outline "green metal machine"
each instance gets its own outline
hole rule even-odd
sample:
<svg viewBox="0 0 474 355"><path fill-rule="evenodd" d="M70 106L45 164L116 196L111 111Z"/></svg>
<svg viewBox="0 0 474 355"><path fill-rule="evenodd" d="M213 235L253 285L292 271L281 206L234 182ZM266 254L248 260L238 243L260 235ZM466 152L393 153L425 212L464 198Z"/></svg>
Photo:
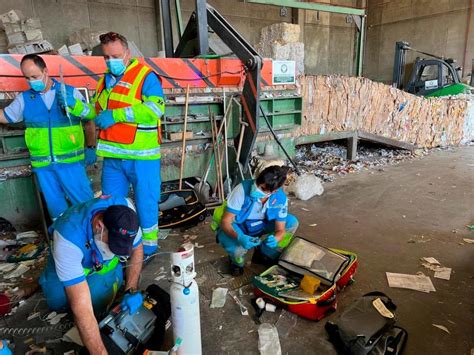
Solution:
<svg viewBox="0 0 474 355"><path fill-rule="evenodd" d="M428 97L437 97L453 95L474 93L474 88L466 84L462 83L459 74L460 68L455 67L455 60L441 57L412 48L408 42L396 42L393 75L393 86L413 94ZM420 53L430 57L430 59L416 58L410 75L407 82L405 82L406 55L408 51L412 51Z"/></svg>

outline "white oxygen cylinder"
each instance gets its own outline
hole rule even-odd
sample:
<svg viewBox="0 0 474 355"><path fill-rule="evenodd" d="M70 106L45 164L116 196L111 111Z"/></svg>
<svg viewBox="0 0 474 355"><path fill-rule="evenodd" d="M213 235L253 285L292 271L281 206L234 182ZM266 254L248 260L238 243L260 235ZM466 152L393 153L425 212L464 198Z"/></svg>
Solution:
<svg viewBox="0 0 474 355"><path fill-rule="evenodd" d="M172 314L172 321L174 342L177 343L178 338L181 338L181 343L177 351L178 355L183 355L194 354L198 355L202 354L200 318L199 295L198 285L194 279L196 276L194 265L194 246L190 243L185 243L178 251L171 254L171 266L172 282L170 291Z"/></svg>

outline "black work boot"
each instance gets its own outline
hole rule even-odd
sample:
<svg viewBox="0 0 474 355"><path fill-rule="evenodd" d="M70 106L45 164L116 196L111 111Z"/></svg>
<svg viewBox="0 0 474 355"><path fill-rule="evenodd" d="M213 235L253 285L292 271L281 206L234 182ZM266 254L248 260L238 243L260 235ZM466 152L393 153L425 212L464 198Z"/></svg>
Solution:
<svg viewBox="0 0 474 355"><path fill-rule="evenodd" d="M235 277L242 276L244 272L244 267L236 264L229 258L230 272L231 275Z"/></svg>
<svg viewBox="0 0 474 355"><path fill-rule="evenodd" d="M252 263L258 264L270 267L274 265L278 262L277 261L270 258L264 254L262 252L259 247L255 247L253 255L251 259Z"/></svg>

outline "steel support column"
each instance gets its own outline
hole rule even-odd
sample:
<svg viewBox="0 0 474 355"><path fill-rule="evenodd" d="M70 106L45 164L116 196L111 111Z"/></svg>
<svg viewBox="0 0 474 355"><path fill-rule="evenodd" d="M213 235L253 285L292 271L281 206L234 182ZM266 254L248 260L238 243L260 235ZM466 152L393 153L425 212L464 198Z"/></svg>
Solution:
<svg viewBox="0 0 474 355"><path fill-rule="evenodd" d="M207 11L207 7L206 0L195 0L196 8L197 31L198 35L199 55L207 55L209 51L208 36L208 26Z"/></svg>
<svg viewBox="0 0 474 355"><path fill-rule="evenodd" d="M172 27L172 21L170 4L170 0L161 0L161 17L162 21L163 31L164 44L165 54L167 58L173 58L174 49Z"/></svg>

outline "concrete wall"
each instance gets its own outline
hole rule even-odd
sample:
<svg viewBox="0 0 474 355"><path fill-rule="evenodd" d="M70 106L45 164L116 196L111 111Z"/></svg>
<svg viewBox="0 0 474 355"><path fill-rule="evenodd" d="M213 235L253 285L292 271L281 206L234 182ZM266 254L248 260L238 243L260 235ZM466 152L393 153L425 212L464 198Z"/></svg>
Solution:
<svg viewBox="0 0 474 355"><path fill-rule="evenodd" d="M409 42L412 47L427 52L456 59L459 66L463 63L464 56L466 57L464 74L470 73L472 61L474 57L474 13L470 18L470 32L466 33L468 25L469 12L473 13L473 0L368 0L368 19L367 44L365 55L364 76L378 81L391 82L392 78L393 63L395 42L401 40ZM413 53L408 56L407 61L412 62L419 54ZM467 46L465 51L466 39L467 34Z"/></svg>
<svg viewBox="0 0 474 355"><path fill-rule="evenodd" d="M148 56L156 56L159 48L154 0L22 0L0 0L0 14L13 9L19 9L28 17L36 16L40 18L45 39L49 40L56 48L60 47L71 33L82 28L90 28L94 30L116 31L124 35L130 40L134 41L144 54Z"/></svg>
<svg viewBox="0 0 474 355"><path fill-rule="evenodd" d="M354 75L355 48L356 30L355 24L351 22L351 19L345 15L320 12L306 10L302 11L304 20L302 25L305 47L305 69L307 74L337 74ZM357 1L347 0L323 1L331 4L355 7Z"/></svg>
<svg viewBox="0 0 474 355"><path fill-rule="evenodd" d="M38 16L41 20L44 36L57 48L64 44L70 33L83 28L92 28L93 30L116 31L125 35L128 39L133 40L146 56L156 56L162 48L161 39L157 24L157 11L155 11L155 0L0 0L0 13L13 9L21 9L26 17ZM286 16L280 16L280 7L245 3L240 0L209 0L208 3L215 7L251 44L255 45L259 42L261 28L279 22L295 22L301 25L301 41L305 42L305 65L307 74L353 74L355 25L347 22L345 15L318 13L314 11L294 10L288 7ZM194 9L195 0L181 0L183 21L185 25ZM356 6L357 0L325 0L325 2L339 5Z"/></svg>

